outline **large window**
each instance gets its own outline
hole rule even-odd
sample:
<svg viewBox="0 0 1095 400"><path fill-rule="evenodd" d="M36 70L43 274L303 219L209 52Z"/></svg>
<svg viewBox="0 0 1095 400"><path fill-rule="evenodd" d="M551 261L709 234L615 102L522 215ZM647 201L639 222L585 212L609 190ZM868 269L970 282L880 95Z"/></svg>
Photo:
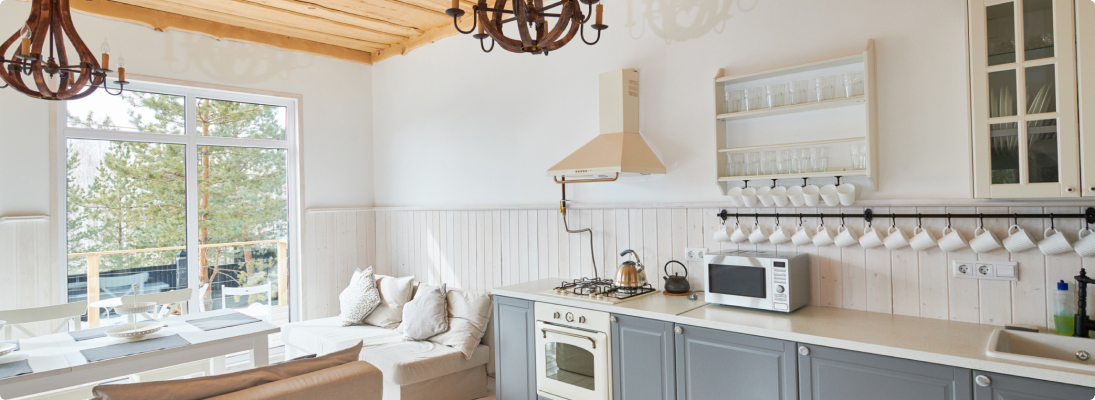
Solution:
<svg viewBox="0 0 1095 400"><path fill-rule="evenodd" d="M110 307L121 296L132 294L134 284L139 294L194 288L189 312L230 308L280 324L289 321L292 272L290 261L296 249L296 100L292 99L136 82L120 97L100 91L84 99L65 102L60 117L62 147L59 151L64 216L68 301L88 300L94 307L84 323L89 327L122 322Z"/></svg>

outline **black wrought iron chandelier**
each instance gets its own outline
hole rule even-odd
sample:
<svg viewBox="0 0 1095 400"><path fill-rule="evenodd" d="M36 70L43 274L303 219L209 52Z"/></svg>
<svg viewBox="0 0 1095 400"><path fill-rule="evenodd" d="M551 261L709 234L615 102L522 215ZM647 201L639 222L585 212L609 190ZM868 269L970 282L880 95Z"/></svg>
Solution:
<svg viewBox="0 0 1095 400"><path fill-rule="evenodd" d="M479 39L484 52L491 52L496 44L506 50L517 53L547 54L562 47L572 40L576 34L581 36L582 41L589 45L599 42L601 31L609 27L603 24L603 4L598 4L601 0L562 0L544 7L544 0L512 0L512 4L508 10L506 5L511 0L495 0L493 8L487 6L487 0L478 0L478 4L473 7L473 27L467 31L461 30L458 25L458 19L466 13L460 9L459 0L452 0L452 7L446 10L446 14L453 17L457 31L467 34L477 31L473 37ZM597 31L597 38L591 42L584 37L585 25L593 16L593 5L596 5L595 23L591 24L591 28ZM509 38L503 32L503 26L511 22L517 22L519 38ZM589 15L583 14L579 2L587 5ZM492 40L489 49L484 43L488 37ZM556 18L554 25L549 23L549 18ZM560 9L555 13L549 12L556 8Z"/></svg>
<svg viewBox="0 0 1095 400"><path fill-rule="evenodd" d="M102 48L102 65L95 57L77 33L72 22L68 0L33 0L31 13L25 26L0 45L0 79L4 82L0 89L10 87L33 98L48 100L73 100L88 96L100 87L109 94L117 96L121 94L126 83L124 57L118 60L118 80L114 82L119 88L115 93L107 89L107 76L115 71L109 69L109 45L104 41ZM70 64L68 51L70 47L76 51L77 62ZM9 49L14 49L12 56L8 59Z"/></svg>

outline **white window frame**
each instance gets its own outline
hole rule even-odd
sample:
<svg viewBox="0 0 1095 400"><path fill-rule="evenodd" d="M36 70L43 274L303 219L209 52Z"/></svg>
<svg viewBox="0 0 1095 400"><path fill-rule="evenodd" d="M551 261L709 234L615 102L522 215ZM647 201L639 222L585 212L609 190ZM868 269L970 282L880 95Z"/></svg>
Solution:
<svg viewBox="0 0 1095 400"><path fill-rule="evenodd" d="M55 150L57 197L55 215L61 216L55 222L59 233L58 262L63 278L68 276L67 209L67 139L83 139L177 144L185 146L186 192L186 254L199 254L199 225L198 221L199 205L197 146L214 146L282 149L287 151L287 186L289 229L290 321L299 320L302 302L300 279L301 265L302 224L301 193L299 117L301 98L296 98L146 81L135 81L126 85L127 90L181 96L185 97L185 133L181 135L156 133L126 132L67 127L67 102L60 102L56 115L57 137ZM203 137L198 134L195 123L198 98L286 107L286 132L283 140L215 137ZM198 289L199 275L193 272L199 267L197 257L187 257L188 287ZM197 310L201 295L196 289L189 305L189 310ZM62 302L67 302L67 291L62 289L60 296Z"/></svg>

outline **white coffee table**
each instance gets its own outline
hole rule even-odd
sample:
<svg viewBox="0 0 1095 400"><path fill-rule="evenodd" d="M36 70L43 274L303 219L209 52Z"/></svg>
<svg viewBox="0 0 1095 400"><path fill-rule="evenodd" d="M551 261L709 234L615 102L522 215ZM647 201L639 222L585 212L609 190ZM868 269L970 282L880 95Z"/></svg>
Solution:
<svg viewBox="0 0 1095 400"><path fill-rule="evenodd" d="M20 340L20 350L10 354L0 357L0 364L24 360L29 362L34 373L0 379L0 398L12 398L101 381L167 367L224 356L233 353L250 351L253 366L263 366L269 363L268 335L280 332L279 327L263 321L208 331L189 325L185 321L226 315L237 312L232 310L218 310L162 319L168 326L149 338L168 336L177 334L191 344L183 346L89 363L79 351L120 343L119 339L104 337L76 342L67 332ZM213 373L223 373L223 364L219 370Z"/></svg>

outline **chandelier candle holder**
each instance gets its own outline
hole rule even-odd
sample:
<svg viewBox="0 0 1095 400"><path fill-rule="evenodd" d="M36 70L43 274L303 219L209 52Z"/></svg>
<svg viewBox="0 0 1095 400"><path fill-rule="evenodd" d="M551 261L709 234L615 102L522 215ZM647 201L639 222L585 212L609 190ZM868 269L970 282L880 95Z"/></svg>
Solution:
<svg viewBox="0 0 1095 400"><path fill-rule="evenodd" d="M458 19L466 14L460 7L459 0L452 0L452 7L446 10L446 14L453 17L455 29L459 32L465 34L476 32L473 37L480 40L482 51L491 52L496 44L505 50L516 53L547 54L566 45L578 34L586 45L593 45L599 42L602 31L609 27L603 23L603 4L599 4L600 0L562 0L545 6L543 0L494 0L494 7L488 7L487 0L478 0L478 4L472 7L473 19L473 26L465 32L458 25ZM597 32L596 40L589 42L585 36L585 26L594 15L594 5L596 5L594 23L589 26ZM516 22L518 33L518 38L507 37L503 31L504 24ZM587 14L583 13L579 2L587 5ZM489 49L485 44L487 38L492 39ZM556 8L560 10L556 13L548 12ZM556 19L553 25L548 18Z"/></svg>
<svg viewBox="0 0 1095 400"><path fill-rule="evenodd" d="M77 33L73 24L68 0L33 0L31 12L25 26L0 45L0 79L4 82L0 89L10 87L33 98L58 101L80 99L88 96L100 87L109 94L117 96L123 92L126 84L124 58L118 58L118 80L113 83L119 87L115 93L107 89L107 76L115 71L109 70L110 50L109 44L105 41L102 46L101 64ZM75 50L77 59L70 63L69 48Z"/></svg>

